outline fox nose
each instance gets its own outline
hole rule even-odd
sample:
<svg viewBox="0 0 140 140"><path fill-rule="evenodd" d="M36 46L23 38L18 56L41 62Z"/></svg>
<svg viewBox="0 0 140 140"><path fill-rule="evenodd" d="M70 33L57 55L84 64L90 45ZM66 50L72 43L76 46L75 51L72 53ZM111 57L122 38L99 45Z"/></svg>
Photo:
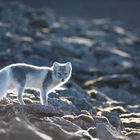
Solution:
<svg viewBox="0 0 140 140"><path fill-rule="evenodd" d="M64 80L65 79L62 79L62 83Z"/></svg>

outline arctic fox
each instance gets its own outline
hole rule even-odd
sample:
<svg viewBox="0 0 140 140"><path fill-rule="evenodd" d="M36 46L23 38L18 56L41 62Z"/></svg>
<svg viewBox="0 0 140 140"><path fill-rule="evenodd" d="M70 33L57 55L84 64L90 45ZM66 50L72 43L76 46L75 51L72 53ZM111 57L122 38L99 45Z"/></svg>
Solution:
<svg viewBox="0 0 140 140"><path fill-rule="evenodd" d="M48 94L64 84L70 79L72 71L72 66L70 62L65 63L61 64L63 63L54 62L52 67L40 67L32 65L22 63L18 63L9 65L4 68L0 70L0 98L4 97L6 96L6 92L7 90L16 88L18 92L18 99L20 104L25 104L23 100L23 98L24 88L27 87L35 89L38 89L40 92L40 100L42 105L48 105Z"/></svg>

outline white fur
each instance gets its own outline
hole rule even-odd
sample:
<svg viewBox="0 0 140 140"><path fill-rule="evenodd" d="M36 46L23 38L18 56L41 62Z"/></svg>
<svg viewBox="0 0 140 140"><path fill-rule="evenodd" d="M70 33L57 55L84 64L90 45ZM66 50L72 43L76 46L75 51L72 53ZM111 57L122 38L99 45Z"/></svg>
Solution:
<svg viewBox="0 0 140 140"><path fill-rule="evenodd" d="M26 82L25 87L27 87L39 90L40 90L41 92L43 83L48 71L48 69L53 70L53 67L49 68L50 67L39 67L31 65L25 64L12 64L14 65L10 65L0 70L0 98L2 98L6 96L6 92L7 90L16 88L18 91L18 98L21 104L24 104L24 102L22 98L22 95L24 91L24 87L20 87L22 86L16 81L15 80L12 74L12 72L11 67L19 65L17 66L23 65L27 67L29 66L40 71L39 72L38 74L30 73L31 74L26 74ZM54 75L52 75L52 84L51 82L48 88L47 86L46 97L46 105L48 101L48 94L52 92L56 89L58 88L67 82L71 76L72 69L71 65L70 68L71 69L68 77L64 82L56 81L58 80L54 78ZM44 97L41 93L41 104L44 104L43 99ZM56 63L53 64L56 65ZM69 63L65 63L67 64Z"/></svg>
<svg viewBox="0 0 140 140"><path fill-rule="evenodd" d="M44 70L41 74L41 75L35 77L34 75L27 75L26 83L25 87L33 88L36 89L40 89L42 85L44 80L47 73L48 72L44 72Z"/></svg>
<svg viewBox="0 0 140 140"><path fill-rule="evenodd" d="M3 76L1 77L0 78L0 98L2 98L6 96L6 93L7 89L10 89L10 85L12 80L10 72L10 68L8 67L3 68L5 69L0 70L0 76Z"/></svg>

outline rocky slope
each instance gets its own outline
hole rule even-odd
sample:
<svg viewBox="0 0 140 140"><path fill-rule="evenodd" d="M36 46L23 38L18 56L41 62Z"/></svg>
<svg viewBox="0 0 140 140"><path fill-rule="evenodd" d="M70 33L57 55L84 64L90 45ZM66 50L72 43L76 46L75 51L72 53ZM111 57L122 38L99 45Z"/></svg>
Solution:
<svg viewBox="0 0 140 140"><path fill-rule="evenodd" d="M10 3L5 5L1 3L0 6L0 68L12 63L23 62L41 66L51 66L54 61L64 62L71 61L73 66L73 72L71 80L68 82L63 90L59 90L49 95L49 106L41 106L39 102L39 93L30 89L26 89L24 98L27 105L23 106L19 105L16 96L16 91L8 91L8 98L0 101L0 140L23 140L27 139L34 140L95 140L99 139L104 140L140 140L140 134L140 70L140 39L133 31L129 31L119 22L113 22L107 19L95 19L91 21L86 21L81 19L57 17L52 11L45 9L33 9L18 3Z"/></svg>

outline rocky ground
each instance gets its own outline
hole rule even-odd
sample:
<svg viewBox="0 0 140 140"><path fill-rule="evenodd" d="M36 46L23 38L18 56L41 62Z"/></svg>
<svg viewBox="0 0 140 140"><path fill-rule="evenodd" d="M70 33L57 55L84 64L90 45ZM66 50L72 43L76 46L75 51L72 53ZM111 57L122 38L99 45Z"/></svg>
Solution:
<svg viewBox="0 0 140 140"><path fill-rule="evenodd" d="M41 106L39 100L39 93L30 89L26 89L24 99L27 105L21 107L16 98L17 95L15 90L8 92L8 98L0 102L0 140L23 140L27 139L34 140L140 140L140 62L140 38L132 31L128 31L125 27L125 25L119 22L113 22L108 19L95 19L91 21L81 20L83 19L56 17L58 16L51 11L44 8L40 9L33 9L18 3L10 3L5 5L1 3L0 6L0 68L12 63L23 62L41 66L51 66L54 61L62 62L71 61L73 66L73 72L71 80L66 84L65 88L57 91L49 95L49 106Z"/></svg>

